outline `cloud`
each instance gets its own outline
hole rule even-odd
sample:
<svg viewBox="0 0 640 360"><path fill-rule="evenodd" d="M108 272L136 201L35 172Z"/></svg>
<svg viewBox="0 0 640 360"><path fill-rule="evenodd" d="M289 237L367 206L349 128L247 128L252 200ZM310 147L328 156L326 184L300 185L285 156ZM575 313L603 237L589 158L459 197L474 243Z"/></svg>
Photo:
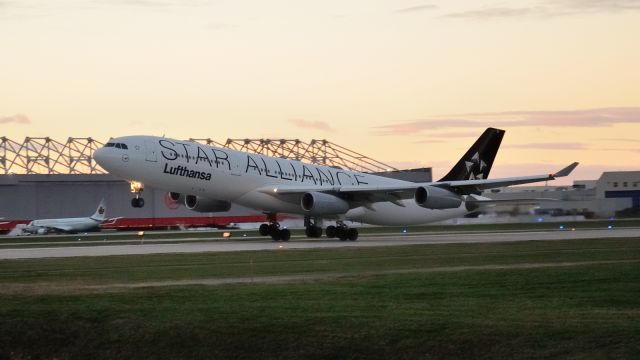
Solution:
<svg viewBox="0 0 640 360"><path fill-rule="evenodd" d="M621 142L627 142L640 143L640 139L622 138L600 138L595 140L602 141Z"/></svg>
<svg viewBox="0 0 640 360"><path fill-rule="evenodd" d="M413 142L419 144L423 144L442 143L447 142L454 138L476 138L482 133L478 131L452 131L448 132L435 132L424 139Z"/></svg>
<svg viewBox="0 0 640 360"><path fill-rule="evenodd" d="M426 130L431 130L433 131L445 128L459 128L476 127L480 124L472 120L458 119L451 118L449 119L434 119L420 120L396 124L375 127L374 132L378 135L416 135L416 134ZM428 134L432 136L436 134Z"/></svg>
<svg viewBox="0 0 640 360"><path fill-rule="evenodd" d="M521 111L499 112L473 113L437 116L426 119L374 127L373 132L378 135L416 135L428 131L433 131L446 128L480 129L489 126L501 128L518 127L608 127L618 124L640 124L640 107L613 107L606 108L560 111ZM436 134L429 133L430 137Z"/></svg>
<svg viewBox="0 0 640 360"><path fill-rule="evenodd" d="M631 10L640 10L640 2L637 0L564 0L559 2L568 8L584 10L609 11L609 12ZM559 1L555 0L556 1L548 1L551 3L556 3Z"/></svg>
<svg viewBox="0 0 640 360"><path fill-rule="evenodd" d="M209 2L205 0L94 0L96 4L118 5L137 6L141 7L160 8L173 7L194 6L198 6L205 5Z"/></svg>
<svg viewBox="0 0 640 360"><path fill-rule="evenodd" d="M439 8L435 5L429 4L423 4L425 5L421 5L404 8L396 10L395 13L402 14L414 13L419 12L438 9Z"/></svg>
<svg viewBox="0 0 640 360"><path fill-rule="evenodd" d="M333 129L328 123L320 121L312 121L301 119L292 119L288 121L297 127L308 129L312 129L324 131L333 131Z"/></svg>
<svg viewBox="0 0 640 360"><path fill-rule="evenodd" d="M0 116L0 124L12 124L10 123L17 124L26 125L31 123L30 119L24 115L20 114L15 114L17 115L9 116Z"/></svg>
<svg viewBox="0 0 640 360"><path fill-rule="evenodd" d="M587 148L584 144L580 143L526 143L524 144L505 145L504 148L519 149L526 149L549 150L586 150Z"/></svg>
<svg viewBox="0 0 640 360"><path fill-rule="evenodd" d="M451 18L483 20L487 20L499 18L528 17L543 17L548 15L549 10L543 7L527 8L494 7L453 13L446 14L442 17Z"/></svg>
<svg viewBox="0 0 640 360"><path fill-rule="evenodd" d="M640 1L636 0L547 0L538 2L532 6L526 7L488 7L466 11L451 13L442 16L446 18L453 18L483 20L489 20L501 18L541 18L545 19L555 17L585 14L590 13L617 13L625 11L635 11L640 10Z"/></svg>

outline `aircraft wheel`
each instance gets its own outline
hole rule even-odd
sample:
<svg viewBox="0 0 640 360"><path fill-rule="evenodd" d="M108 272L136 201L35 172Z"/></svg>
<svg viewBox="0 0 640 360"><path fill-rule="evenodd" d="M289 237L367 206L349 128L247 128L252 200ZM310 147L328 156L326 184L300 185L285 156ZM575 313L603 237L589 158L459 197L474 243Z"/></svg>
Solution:
<svg viewBox="0 0 640 360"><path fill-rule="evenodd" d="M346 233L348 240L352 241L356 241L358 237L358 230L356 229L351 228L347 230Z"/></svg>
<svg viewBox="0 0 640 360"><path fill-rule="evenodd" d="M331 225L326 228L325 233L328 239L329 238L335 238L336 236L336 227L332 225Z"/></svg>
<svg viewBox="0 0 640 360"><path fill-rule="evenodd" d="M137 208L142 208L144 205L144 199L142 198L132 198L131 203L132 207Z"/></svg>
<svg viewBox="0 0 640 360"><path fill-rule="evenodd" d="M317 238L322 236L322 232L323 232L322 228L321 228L317 226L313 225L305 228L305 235L308 237L313 238Z"/></svg>
<svg viewBox="0 0 640 360"><path fill-rule="evenodd" d="M345 241L348 239L347 230L343 228L337 228L337 236L341 241Z"/></svg>
<svg viewBox="0 0 640 360"><path fill-rule="evenodd" d="M261 224L259 228L259 232L261 236L265 236L269 235L270 231L269 226L268 224Z"/></svg>
<svg viewBox="0 0 640 360"><path fill-rule="evenodd" d="M274 234L277 235L279 234L279 226L278 226L275 224L269 224L268 227L268 234L272 236L273 238Z"/></svg>
<svg viewBox="0 0 640 360"><path fill-rule="evenodd" d="M318 226L314 226L313 229L313 233L314 237L318 238L322 237L323 230L322 228Z"/></svg>
<svg viewBox="0 0 640 360"><path fill-rule="evenodd" d="M283 241L289 241L291 234L289 229L283 229L281 230L280 231L280 239Z"/></svg>

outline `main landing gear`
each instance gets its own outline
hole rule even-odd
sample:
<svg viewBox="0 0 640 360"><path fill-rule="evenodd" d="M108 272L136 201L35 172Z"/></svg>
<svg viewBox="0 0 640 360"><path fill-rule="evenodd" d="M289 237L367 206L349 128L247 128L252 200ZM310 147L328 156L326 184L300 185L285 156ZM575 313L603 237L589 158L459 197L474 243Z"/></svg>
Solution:
<svg viewBox="0 0 640 360"><path fill-rule="evenodd" d="M358 237L358 230L354 228L349 228L343 221L339 220L336 222L336 226L331 225L326 228L326 234L327 238L337 238L343 241L349 240L352 241L356 241Z"/></svg>
<svg viewBox="0 0 640 360"><path fill-rule="evenodd" d="M321 220L317 219L313 219L316 220L312 222L310 217L306 216L304 219L305 233L306 236L310 238L320 238L322 235L323 231L322 227Z"/></svg>
<svg viewBox="0 0 640 360"><path fill-rule="evenodd" d="M343 241L349 240L352 241L356 241L359 235L357 229L350 228L341 220L336 221L336 226L331 225L327 226L325 233L328 238L337 238ZM307 237L312 238L318 238L322 236L321 220L316 219L313 223L310 217L305 217L305 233Z"/></svg>
<svg viewBox="0 0 640 360"><path fill-rule="evenodd" d="M276 214L272 213L267 214L267 218L268 224L261 224L259 228L259 233L263 236L271 236L274 241L288 241L291 236L290 230L285 228L281 229L279 224L277 220Z"/></svg>
<svg viewBox="0 0 640 360"><path fill-rule="evenodd" d="M135 197L131 199L131 203L132 207L136 208L140 208L144 207L145 202L141 195L144 189L144 185L142 183L135 181L131 181L130 185L132 194L133 193L135 193Z"/></svg>
<svg viewBox="0 0 640 360"><path fill-rule="evenodd" d="M270 236L275 241L288 241L291 236L290 230L285 228L281 228L275 213L270 213L266 215L268 223L264 223L260 225L259 230L260 235L265 236ZM331 225L326 228L326 234L327 238L337 238L343 241L349 240L355 242L358 238L358 230L354 228L349 228L343 221L338 220L335 226ZM323 236L322 219L312 219L309 217L305 217L304 221L305 227L305 233L308 238L319 238Z"/></svg>

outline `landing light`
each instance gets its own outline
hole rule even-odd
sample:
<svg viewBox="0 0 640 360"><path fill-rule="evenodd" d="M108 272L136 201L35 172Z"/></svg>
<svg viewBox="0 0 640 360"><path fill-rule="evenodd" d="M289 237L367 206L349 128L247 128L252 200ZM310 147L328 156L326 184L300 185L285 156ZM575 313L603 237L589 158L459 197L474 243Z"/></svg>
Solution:
<svg viewBox="0 0 640 360"><path fill-rule="evenodd" d="M274 193L277 193L278 191L277 187L276 189L275 187L273 190Z"/></svg>
<svg viewBox="0 0 640 360"><path fill-rule="evenodd" d="M130 186L132 194L133 193L137 193L141 191L142 191L143 187L144 187L143 184L137 181L130 181Z"/></svg>
<svg viewBox="0 0 640 360"><path fill-rule="evenodd" d="M232 233L230 232L225 232L222 234L223 238L230 238L232 235Z"/></svg>

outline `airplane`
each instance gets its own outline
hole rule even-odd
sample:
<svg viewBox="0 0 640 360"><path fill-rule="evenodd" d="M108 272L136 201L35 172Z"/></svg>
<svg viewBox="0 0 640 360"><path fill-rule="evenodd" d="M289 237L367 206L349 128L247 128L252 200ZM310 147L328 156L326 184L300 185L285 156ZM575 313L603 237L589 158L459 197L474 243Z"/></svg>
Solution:
<svg viewBox="0 0 640 360"><path fill-rule="evenodd" d="M43 235L53 232L75 233L97 229L105 220L105 215L107 207L104 199L102 199L94 214L89 217L73 218L43 219L33 220L25 226L21 228L23 233Z"/></svg>
<svg viewBox="0 0 640 360"><path fill-rule="evenodd" d="M555 173L540 175L487 179L505 131L488 127L446 176L436 182L416 183L333 167L315 165L294 160L272 157L156 136L128 136L113 138L94 152L94 159L108 172L131 182L136 194L131 203L133 207L144 207L144 200L141 195L145 184L154 188L166 190L173 201L183 201L188 209L203 212L225 212L233 203L262 211L267 215L267 221L258 228L262 236L270 235L273 240L289 240L291 231L279 225L276 215L282 213L304 215L307 237L322 237L322 220L336 220L336 225L325 228L326 237L352 241L358 238L358 229L348 227L345 220L377 225L417 225L463 216L492 201L479 195L482 190L513 185L552 180L556 178L569 175L579 163L574 163Z"/></svg>

